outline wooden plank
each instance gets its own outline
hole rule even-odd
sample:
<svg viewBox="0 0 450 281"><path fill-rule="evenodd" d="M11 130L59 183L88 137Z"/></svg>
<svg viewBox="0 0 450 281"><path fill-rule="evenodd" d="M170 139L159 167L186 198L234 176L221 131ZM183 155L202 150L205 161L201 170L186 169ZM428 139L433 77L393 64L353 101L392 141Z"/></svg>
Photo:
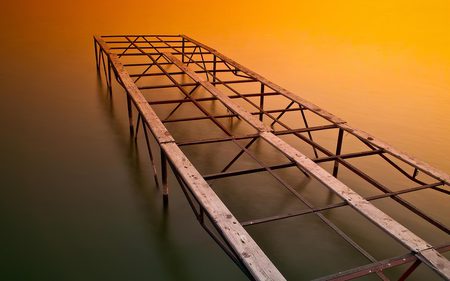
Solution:
<svg viewBox="0 0 450 281"><path fill-rule="evenodd" d="M163 54L194 80L216 97L228 108L258 130L260 136L298 165L300 169L305 170L314 177L338 195L356 210L382 229L418 255L421 260L445 278L450 279L450 262L436 251L432 246L376 207L323 169L314 162L272 133L270 129L242 107L236 104L228 97L210 83L201 78L169 52ZM161 147L165 152L177 171L181 176L205 210L210 214L222 233L254 277L259 280L279 280L284 278L225 206L211 189L204 179L192 165L173 140L161 143ZM415 163L425 170L433 172L432 168L407 155L400 152L364 132L350 127L345 122L314 105L305 101L214 50L188 37L184 38L200 45L211 52L274 90L299 103L347 131L370 142L403 160L408 159L408 163ZM145 100L120 62L117 55L108 53L109 57L130 95L134 95L137 105ZM433 175L448 183L448 176L437 171ZM160 125L166 129L146 101L145 103L153 113Z"/></svg>
<svg viewBox="0 0 450 281"><path fill-rule="evenodd" d="M331 122L335 124L345 123L345 121L338 117L330 113L316 105L298 96L276 84L270 81L264 77L257 73L240 64L228 57L222 54L216 50L185 35L180 35L185 39L190 41L195 44L196 44L209 51L218 57L237 68L241 71L253 78L257 79L268 87L278 92L282 95L300 104L319 115Z"/></svg>
<svg viewBox="0 0 450 281"><path fill-rule="evenodd" d="M175 142L174 138L171 135L149 104L129 75L127 71L116 54L108 53L109 48L107 44L101 38L97 36L96 39L99 44L103 49L107 53L111 63L115 70L116 75L120 78L127 92L131 98L137 109L141 113L142 119L148 126L158 142L159 143Z"/></svg>
<svg viewBox="0 0 450 281"><path fill-rule="evenodd" d="M440 273L440 275L448 280L450 280L450 264L448 260L438 252L436 250L432 249L428 249L419 253L419 258L426 263L429 262L432 266L436 267L436 271Z"/></svg>
<svg viewBox="0 0 450 281"><path fill-rule="evenodd" d="M214 221L221 230L224 237L229 243L236 253L238 253L242 261L250 271L253 277L257 280L285 280L285 279L256 243L227 208L192 164L175 143L165 143L160 145L164 151L176 170L187 184L203 208L210 214Z"/></svg>
<svg viewBox="0 0 450 281"><path fill-rule="evenodd" d="M333 191L357 211L377 225L387 233L411 250L422 255L423 259L425 259L434 270L446 278L450 278L449 270L450 268L450 262L439 254L436 250L432 249L431 245L373 205L368 201L348 187L310 159L288 144L270 132L264 132L259 135L273 146L281 151L290 159L294 161L306 171L327 187Z"/></svg>
<svg viewBox="0 0 450 281"><path fill-rule="evenodd" d="M350 205L380 226L384 229L391 233L391 235L402 241L411 249L417 252L431 247L430 245L399 224L376 208L361 196L348 187L310 159L300 152L279 138L272 134L265 133L261 133L260 136L273 146L279 149L287 157L302 167L315 178L333 191L343 199Z"/></svg>
<svg viewBox="0 0 450 281"><path fill-rule="evenodd" d="M436 178L445 182L445 184L450 185L450 175L433 167L430 165L394 148L390 145L375 138L367 133L348 125L347 122L324 110L312 103L273 83L262 76L222 54L216 50L185 35L181 35L182 37L191 42L198 45L214 54L226 62L232 65L248 75L260 81L269 87L286 97L305 106L305 107L342 128L353 135L361 137L367 140L372 144L376 146L384 149L390 154L414 166L416 166L421 170Z"/></svg>
<svg viewBox="0 0 450 281"><path fill-rule="evenodd" d="M109 46L102 38L102 37L98 35L94 35L94 38L104 52L109 56L111 54L111 50Z"/></svg>
<svg viewBox="0 0 450 281"><path fill-rule="evenodd" d="M144 121L148 124L166 155L201 205L211 216L214 224L218 226L222 234L230 245L239 256L241 261L256 280L286 280L283 276L259 247L256 243L213 191L208 184L175 143L174 140L163 124L134 83L116 54L107 53L111 62L124 86L130 96L141 114ZM106 53L109 48L100 37L95 38Z"/></svg>
<svg viewBox="0 0 450 281"><path fill-rule="evenodd" d="M163 52L164 56L171 61L178 67L183 71L192 79L203 87L209 92L220 100L225 106L243 119L249 124L253 127L259 131L273 131L270 127L264 124L255 117L241 106L233 102L230 98L215 87L208 81L204 80L199 76L191 69L183 64L180 60L170 53L166 52Z"/></svg>
<svg viewBox="0 0 450 281"><path fill-rule="evenodd" d="M350 126L346 124L339 124L338 126L348 132L369 142L373 145L379 148L383 149L390 154L406 162L407 163L417 167L422 171L444 182L448 185L450 185L450 175L433 167L430 165L410 155L395 148L383 141L366 132L356 128Z"/></svg>
<svg viewBox="0 0 450 281"><path fill-rule="evenodd" d="M377 208L372 204L329 173L310 159L277 136L261 127L262 122L255 118L248 112L244 109L239 107L229 98L207 81L203 80L192 70L170 53L164 53L165 56L182 70L192 79L206 88L211 93L237 114L241 115L247 122L259 131L259 135L274 147L299 166L299 168L310 174L343 199L356 210L408 248L416 253L420 253L425 250L427 255L422 257L428 262L430 266L440 274L445 274L440 265L446 264L450 267L450 263L437 252L433 250L431 245L386 214Z"/></svg>

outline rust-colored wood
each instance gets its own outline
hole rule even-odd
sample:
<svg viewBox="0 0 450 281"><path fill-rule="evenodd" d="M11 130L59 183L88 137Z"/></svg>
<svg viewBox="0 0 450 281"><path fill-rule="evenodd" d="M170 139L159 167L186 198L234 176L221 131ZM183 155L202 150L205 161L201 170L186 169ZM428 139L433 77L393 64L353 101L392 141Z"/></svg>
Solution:
<svg viewBox="0 0 450 281"><path fill-rule="evenodd" d="M165 155L173 165L177 172L183 179L205 211L207 211L225 239L251 274L257 280L286 280L283 276L261 249L227 208L175 143L175 141L132 80L119 59L118 55L110 53L110 49L100 36L94 36L101 47L108 55L116 74L120 79L125 89L140 113L143 121L148 125L159 144ZM165 188L164 192L168 192ZM254 118L251 114L250 117Z"/></svg>
<svg viewBox="0 0 450 281"><path fill-rule="evenodd" d="M247 111L235 103L218 89L213 86L210 82L204 80L191 69L170 53L164 53L164 56L174 63L177 67L184 71L190 78L204 87L209 92L218 98L225 106L239 115L248 123L259 131L259 135L270 144L281 152L288 158L296 163L302 171L305 171L314 177L344 200L357 211L363 215L387 233L411 250L419 254L432 268L443 276L450 278L450 274L445 270L450 269L450 262L433 249L431 245L402 225L376 207L303 154L275 135L259 120L252 115ZM424 256L422 252L426 253Z"/></svg>
<svg viewBox="0 0 450 281"><path fill-rule="evenodd" d="M348 167L344 156L339 156L344 131L360 139L377 154L389 161L384 154L392 155L414 168L412 177L395 164L390 163L410 179L422 185L414 190L420 190L428 186L416 178L418 170L436 179L438 184L449 185L450 176L370 135L349 125L344 121L314 104L288 91L213 49L185 35L164 36L154 35L119 35L111 37L127 40L120 43L129 43L128 47L110 48L108 44L100 37L96 35L94 39L100 48L95 45L97 68L104 52L119 82L126 90L128 97L138 110L143 121L150 129L160 146L164 162L168 160L178 180L182 180L200 205L200 211L208 214L224 239L253 278L260 280L284 280L283 276L238 222L179 148L172 137L131 78L125 66L146 66L150 64L121 64L120 56L148 56L163 72L158 74L135 74L134 77L166 75L174 85L160 85L142 86L141 89L181 88L187 86L200 86L213 96L202 100L218 100L231 112L230 117L240 117L258 132L249 136L259 137L274 147L290 160L289 166L295 165L303 172L312 176L344 200L343 205L349 205L409 249L420 261L434 270L444 278L450 279L450 262L424 240L383 212L303 154L278 137L271 127L261 122L264 114L274 120L272 124L277 123L285 127L285 131L301 137L298 132L282 124L279 120L292 104L298 104L300 110L308 110L327 120L332 128L339 128L338 147L335 155L314 142L311 135L307 142L311 144L318 159L317 151L323 152L328 158L337 160L333 173L336 177L338 161ZM270 95L278 95L287 99L292 103L275 119L264 110L262 100L259 107L253 104L259 112L249 112L240 105L234 102L234 98L242 98L249 102L246 96L233 90L236 96L230 97L214 86L220 84L230 89L227 84L233 83L260 83L262 89L269 88ZM216 69L216 62L228 67L226 71L248 79L223 81L216 76L221 70ZM195 82L179 84L171 75L188 75ZM206 117L179 118L165 122L177 122L210 118L215 118L205 111ZM228 137L212 140L203 140L207 143L218 141L234 141L240 137L228 133ZM185 48L194 49L192 52L180 51L167 42L180 42ZM181 71L166 71L161 65L175 64ZM152 104L159 104L179 102L199 102L195 99L178 101L163 100ZM166 62L158 62L151 55L164 55ZM164 52L151 43L165 43ZM362 276L372 271L364 269L355 275ZM190 63L195 64L202 70L196 71L189 67ZM415 209L421 216L430 222L434 220ZM184 142L185 145L202 143L202 140ZM203 55L213 55L214 61L205 60ZM194 54L203 56L201 61L192 59ZM214 62L213 70L208 70L206 63ZM148 43L151 47L140 47L135 43ZM125 53L130 49L139 49L140 53ZM231 176L243 171L233 171L223 176ZM262 163L262 170L270 171L270 167ZM382 196L392 196L387 188ZM345 234L336 227L335 229L345 239ZM147 40L147 37L156 37L158 41ZM124 50L116 55L111 50ZM188 56L187 66L183 63L185 59L184 55ZM364 173L358 173L361 177L368 178ZM263 99L263 90L257 96ZM167 177L167 171L163 170L163 176ZM360 247L353 242L348 241L354 246ZM162 191L167 195L168 188ZM273 216L277 218L290 216ZM181 55L182 61L176 57ZM208 81L212 75L212 82ZM166 37L170 40L159 38Z"/></svg>

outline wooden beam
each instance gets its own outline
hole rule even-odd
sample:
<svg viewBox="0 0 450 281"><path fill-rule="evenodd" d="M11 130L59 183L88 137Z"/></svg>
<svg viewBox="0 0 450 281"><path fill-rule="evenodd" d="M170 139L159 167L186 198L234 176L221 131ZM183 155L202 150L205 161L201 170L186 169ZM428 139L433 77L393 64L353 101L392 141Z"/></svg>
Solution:
<svg viewBox="0 0 450 281"><path fill-rule="evenodd" d="M158 142L158 143L175 142L175 141L164 125L149 104L129 75L127 71L116 54L109 53L109 49L108 45L104 42L105 41L96 35L95 38L103 50L108 56L117 76L118 76L124 87L127 93L130 97L137 109L141 113L142 119L148 126Z"/></svg>
<svg viewBox="0 0 450 281"><path fill-rule="evenodd" d="M301 170L306 172L314 177L339 196L357 211L367 218L383 230L412 251L416 253L430 265L430 267L443 276L450 279L450 262L436 251L435 251L430 244L393 219L329 173L317 164L274 134L269 130L267 130L265 125L240 106L234 103L231 99L216 88L208 81L203 80L191 69L185 65L173 55L169 53L163 53L165 57L186 73L191 79L200 84L209 92L215 96L227 107L239 115L252 126L258 130L261 137L291 160L294 161ZM427 254L424 256L422 252Z"/></svg>
<svg viewBox="0 0 450 281"><path fill-rule="evenodd" d="M375 146L385 149L390 154L404 161L409 164L417 167L422 171L438 179L443 181L446 185L450 185L450 175L433 167L430 165L394 148L390 145L374 137L363 131L348 125L347 122L341 119L312 103L302 98L272 82L260 75L219 52L212 48L185 35L181 35L181 37L209 51L213 54L229 64L237 68L249 76L254 78L260 81L268 87L277 92L278 92L289 99L297 102L324 118L340 127L351 134L364 139Z"/></svg>
<svg viewBox="0 0 450 281"><path fill-rule="evenodd" d="M257 280L286 280L272 263L224 204L176 144L172 143L160 144L162 148L178 173L190 188L194 195L206 212L210 214L221 231L221 233L233 248L243 262Z"/></svg>
<svg viewBox="0 0 450 281"><path fill-rule="evenodd" d="M397 149L383 141L364 131L357 129L346 124L339 124L338 126L350 133L367 141L371 144L379 148L383 149L390 154L401 160L402 160L411 165L416 167L423 172L438 179L442 181L447 185L450 185L450 175L444 172L439 170L424 162L415 158L415 157L408 154Z"/></svg>
<svg viewBox="0 0 450 281"><path fill-rule="evenodd" d="M178 59L172 54L167 52L163 52L163 55L172 62L189 76L190 78L203 87L215 97L223 103L226 107L246 121L250 125L259 131L273 131L270 127L264 124L249 112L247 111L241 106L233 102L228 96L212 85L212 83L201 78L191 69L185 65Z"/></svg>
<svg viewBox="0 0 450 281"><path fill-rule="evenodd" d="M303 154L270 132L264 132L260 134L262 138L276 148L282 151L285 156L294 161L306 171L327 187L334 192L356 210L398 241L411 250L423 258L429 265L433 269L443 277L450 279L450 262L444 257L434 250L431 245L402 225L376 207L357 193L351 189Z"/></svg>
<svg viewBox="0 0 450 281"><path fill-rule="evenodd" d="M340 118L326 111L314 104L296 95L276 84L270 81L262 76L222 54L216 50L185 35L180 35L184 38L189 41L202 47L223 60L239 69L239 70L263 83L268 87L275 91L276 91L292 100L293 100L326 119L335 124L347 122Z"/></svg>
<svg viewBox="0 0 450 281"><path fill-rule="evenodd" d="M177 173L181 176L200 204L208 213L211 217L213 221L229 244L238 255L240 260L245 266L256 280L285 280L284 277L251 237L214 192L208 184L175 143L175 141L132 80L117 55L109 52L109 48L102 38L95 36L96 41L108 56L115 70L115 72L122 82L125 89L138 110L142 115L142 120L147 123L162 149L175 168Z"/></svg>
<svg viewBox="0 0 450 281"><path fill-rule="evenodd" d="M123 85L138 110L143 115L143 120L149 127L177 173L181 177L205 211L209 214L221 234L254 278L260 280L283 280L284 278L217 196L211 189L204 179L189 161L176 144L174 140L136 86L120 61L118 55L112 53L109 47L100 37L96 36L95 40L106 54L118 78ZM297 165L301 170L305 171L334 192L357 211L413 252L420 260L446 279L450 279L450 262L436 251L431 245L373 205L357 193L334 177L303 154L275 135L272 130L240 105L234 103L231 98L224 94L211 83L203 79L194 71L185 65L170 52L165 52L164 56L197 83L204 88L235 114L244 120L257 131L259 136L278 150ZM394 148L389 145L362 131L349 126L346 122L330 113L282 88L213 49L182 34L183 38L199 46L268 87L292 101L301 105L329 121L338 127L372 145L385 151L448 185L450 181L449 175Z"/></svg>

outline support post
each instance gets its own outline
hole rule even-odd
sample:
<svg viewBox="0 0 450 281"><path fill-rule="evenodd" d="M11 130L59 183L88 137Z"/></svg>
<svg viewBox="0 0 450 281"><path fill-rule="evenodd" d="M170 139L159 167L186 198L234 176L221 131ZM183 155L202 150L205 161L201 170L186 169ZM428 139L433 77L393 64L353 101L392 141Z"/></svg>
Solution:
<svg viewBox="0 0 450 281"><path fill-rule="evenodd" d="M184 58L185 54L185 40L186 39L182 38L182 61L184 64L185 60L185 56Z"/></svg>
<svg viewBox="0 0 450 281"><path fill-rule="evenodd" d="M96 39L95 38L93 39L94 43L95 54L96 66L97 72L101 71L100 70L99 59L97 45Z"/></svg>
<svg viewBox="0 0 450 281"><path fill-rule="evenodd" d="M111 70L112 66L111 65L110 59L108 56L108 90L110 95L112 95L112 83Z"/></svg>
<svg viewBox="0 0 450 281"><path fill-rule="evenodd" d="M139 127L140 123L141 115L138 111L138 115L136 125L136 129L134 137L134 141L137 142L138 138ZM144 123L143 127L145 125Z"/></svg>
<svg viewBox="0 0 450 281"><path fill-rule="evenodd" d="M160 188L158 177L156 166L153 155L150 142L149 139L149 134L148 136L146 125L144 121L143 120L142 125L147 148L149 155L150 160L152 167L155 184L158 189ZM136 137L137 135L139 126L140 114L138 114L138 121L136 129Z"/></svg>
<svg viewBox="0 0 450 281"><path fill-rule="evenodd" d="M128 92L127 94L127 107L128 111L129 125L130 135L133 136L134 134L133 117L131 104L131 100Z"/></svg>
<svg viewBox="0 0 450 281"><path fill-rule="evenodd" d="M217 82L216 81L216 66L217 58L215 54L213 56L213 83Z"/></svg>
<svg viewBox="0 0 450 281"><path fill-rule="evenodd" d="M259 120L262 121L263 121L263 115L264 115L262 111L264 110L264 93L265 87L263 83L261 83L260 94L261 92L260 101L260 106L259 106L261 111L259 115Z"/></svg>
<svg viewBox="0 0 450 281"><path fill-rule="evenodd" d="M303 106L299 104L299 106L301 114L304 124L306 128L309 128L308 121L307 123L306 115L305 115ZM312 147L315 157L317 158L319 157L317 151L316 147L313 144ZM311 131L308 131L308 136L311 141L312 143L313 141L313 139Z"/></svg>
<svg viewBox="0 0 450 281"><path fill-rule="evenodd" d="M414 170L412 177L415 178L417 177L419 170L418 171L417 167L415 167Z"/></svg>
<svg viewBox="0 0 450 281"><path fill-rule="evenodd" d="M165 153L161 148L161 170L162 182L163 202L164 207L167 207L168 205L168 192L167 173L167 158Z"/></svg>
<svg viewBox="0 0 450 281"><path fill-rule="evenodd" d="M337 143L336 152L336 156L338 156L342 153L341 152L343 137L343 129L340 128L339 130ZM336 159L334 163L333 174L334 177L337 177L339 164L339 161Z"/></svg>

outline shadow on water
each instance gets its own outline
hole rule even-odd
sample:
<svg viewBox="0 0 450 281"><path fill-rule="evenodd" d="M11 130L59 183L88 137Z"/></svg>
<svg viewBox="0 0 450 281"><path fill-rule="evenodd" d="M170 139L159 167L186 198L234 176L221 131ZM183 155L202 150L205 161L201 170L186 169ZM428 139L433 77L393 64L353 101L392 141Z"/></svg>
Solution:
<svg viewBox="0 0 450 281"><path fill-rule="evenodd" d="M108 116L109 124L116 136L115 139L128 168L137 194L145 211L145 217L149 227L149 232L154 233L157 238L159 243L155 243L158 248L159 257L163 260L161 262L165 268L165 272L169 274L172 280L188 280L188 271L185 265L181 260L177 250L169 240L168 221L169 223L169 208L163 207L162 204L154 204L156 199L162 201L162 195L155 185L146 180L146 176L143 174L139 156L138 144L130 136L127 130L121 127L118 117L114 110L114 92L112 96L104 86L102 82L102 77L98 75L97 86L98 97L103 108L103 112ZM160 194L161 198L154 198ZM156 207L161 205L161 210ZM150 225L157 226L159 227L150 227Z"/></svg>

